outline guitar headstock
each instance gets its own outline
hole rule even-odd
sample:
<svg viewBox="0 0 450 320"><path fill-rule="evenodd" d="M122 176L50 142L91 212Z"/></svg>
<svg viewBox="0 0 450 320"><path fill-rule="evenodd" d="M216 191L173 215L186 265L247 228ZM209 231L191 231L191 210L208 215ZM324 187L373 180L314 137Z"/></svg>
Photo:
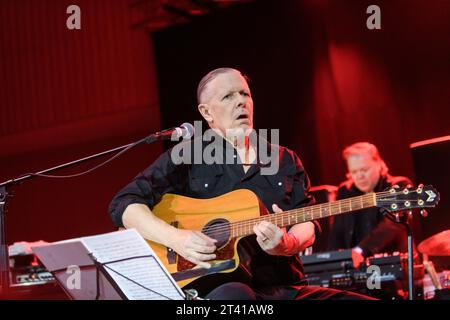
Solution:
<svg viewBox="0 0 450 320"><path fill-rule="evenodd" d="M417 187L405 188L393 187L383 192L376 193L377 206L385 209L390 212L406 210L428 208L435 207L438 203L440 199L439 192L431 185L423 186L425 185L420 185Z"/></svg>

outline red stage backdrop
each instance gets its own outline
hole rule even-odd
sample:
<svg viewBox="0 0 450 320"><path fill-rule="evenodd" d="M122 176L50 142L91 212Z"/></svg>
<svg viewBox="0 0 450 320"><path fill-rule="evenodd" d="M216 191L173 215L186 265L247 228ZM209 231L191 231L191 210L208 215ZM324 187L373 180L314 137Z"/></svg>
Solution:
<svg viewBox="0 0 450 320"><path fill-rule="evenodd" d="M366 9L373 1L300 0L296 1L257 1L158 32L149 37L144 29L131 29L129 0L81 0L77 2L61 0L0 1L0 180L4 181L25 172L39 170L129 142L161 128L200 118L196 111L195 87L204 73L218 66L240 67L253 78L256 123L259 128L280 128L282 143L300 154L314 184L337 184L345 178L345 168L340 154L343 146L366 139L378 145L393 174L414 177L409 144L416 141L449 134L450 68L450 2L445 0L424 1L396 0L377 0L381 10L381 30L368 30ZM99 171L80 178L58 181L38 178L14 188L15 197L10 200L7 222L9 242L24 240L32 241L41 239L51 241L109 231L112 227L107 212L109 201L116 191L150 163L163 149L161 144L140 147ZM81 7L82 30L66 29L66 7L73 3ZM61 173L78 172L100 162L96 161Z"/></svg>

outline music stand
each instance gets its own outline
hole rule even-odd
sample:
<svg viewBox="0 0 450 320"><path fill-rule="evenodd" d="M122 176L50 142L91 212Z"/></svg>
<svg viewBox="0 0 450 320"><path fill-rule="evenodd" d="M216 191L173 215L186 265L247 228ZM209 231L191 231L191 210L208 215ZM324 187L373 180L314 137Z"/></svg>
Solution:
<svg viewBox="0 0 450 320"><path fill-rule="evenodd" d="M136 299L136 295L130 295L130 285L142 293L137 298L157 300L180 300L188 298L170 276L157 258L151 254L143 256L135 256L114 261L103 262L99 262L92 252L89 251L82 239L76 239L32 248L36 255L49 272L53 274L55 278L70 298L76 300L117 300ZM158 292L164 289L163 287L152 288L151 285L140 283L115 270L116 268L110 266L119 263L128 262L135 259L146 259L159 274L159 281L167 283L166 290L169 288L169 292ZM143 270L146 271L147 263ZM100 251L95 253L101 255Z"/></svg>
<svg viewBox="0 0 450 320"><path fill-rule="evenodd" d="M80 240L79 241L71 242L51 245L51 250L49 246L43 246L33 247L33 251L42 263L47 269L52 274L68 296L74 300L121 300L125 299L123 293L107 278L103 272L99 272L98 268L86 248ZM74 278L79 271L79 284Z"/></svg>

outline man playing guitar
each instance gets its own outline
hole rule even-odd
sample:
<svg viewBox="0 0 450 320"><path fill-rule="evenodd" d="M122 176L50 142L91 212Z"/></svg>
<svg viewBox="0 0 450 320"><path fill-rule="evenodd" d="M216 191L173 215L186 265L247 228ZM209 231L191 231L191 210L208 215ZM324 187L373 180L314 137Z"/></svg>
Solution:
<svg viewBox="0 0 450 320"><path fill-rule="evenodd" d="M166 255L175 254L196 267L198 272L204 272L208 288L197 282L188 284L210 299L364 299L365 297L353 293L318 287L308 287L302 279L303 271L298 253L313 244L318 224L311 221L293 224L290 228L281 228L269 221L260 221L251 226L253 234L241 239L237 248L240 262L235 272L218 274L213 278L206 271L212 267L210 261L216 259L220 241L198 230L191 230L168 223L151 212L167 193L199 199L209 199L236 190L246 189L252 191L272 214L307 206L315 201L309 193L309 179L298 156L286 147L276 146L278 171L270 176L261 174L262 168L267 164L260 161L255 145L244 142L248 139L230 139L228 133L230 129L246 130L253 129L253 102L247 79L240 71L229 68L220 68L210 72L200 81L197 94L199 111L212 130L215 143L222 143L224 154L236 160L234 164L214 163L175 164L170 154L170 150L164 153L149 167L142 172L116 195L110 205L109 212L116 227L135 228L144 238L169 248ZM203 151L211 142L201 140Z"/></svg>

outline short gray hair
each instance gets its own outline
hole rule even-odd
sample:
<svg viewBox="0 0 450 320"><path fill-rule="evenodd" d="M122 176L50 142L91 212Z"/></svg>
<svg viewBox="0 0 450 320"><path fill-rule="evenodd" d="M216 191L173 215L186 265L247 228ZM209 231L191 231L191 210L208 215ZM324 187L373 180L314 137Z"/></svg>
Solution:
<svg viewBox="0 0 450 320"><path fill-rule="evenodd" d="M207 85L219 75L222 74L230 72L236 72L240 74L248 83L250 79L240 71L236 69L227 67L221 67L223 68L218 68L211 71L202 78L199 83L197 89L197 101L200 105L201 101L201 97L203 93L206 89Z"/></svg>

